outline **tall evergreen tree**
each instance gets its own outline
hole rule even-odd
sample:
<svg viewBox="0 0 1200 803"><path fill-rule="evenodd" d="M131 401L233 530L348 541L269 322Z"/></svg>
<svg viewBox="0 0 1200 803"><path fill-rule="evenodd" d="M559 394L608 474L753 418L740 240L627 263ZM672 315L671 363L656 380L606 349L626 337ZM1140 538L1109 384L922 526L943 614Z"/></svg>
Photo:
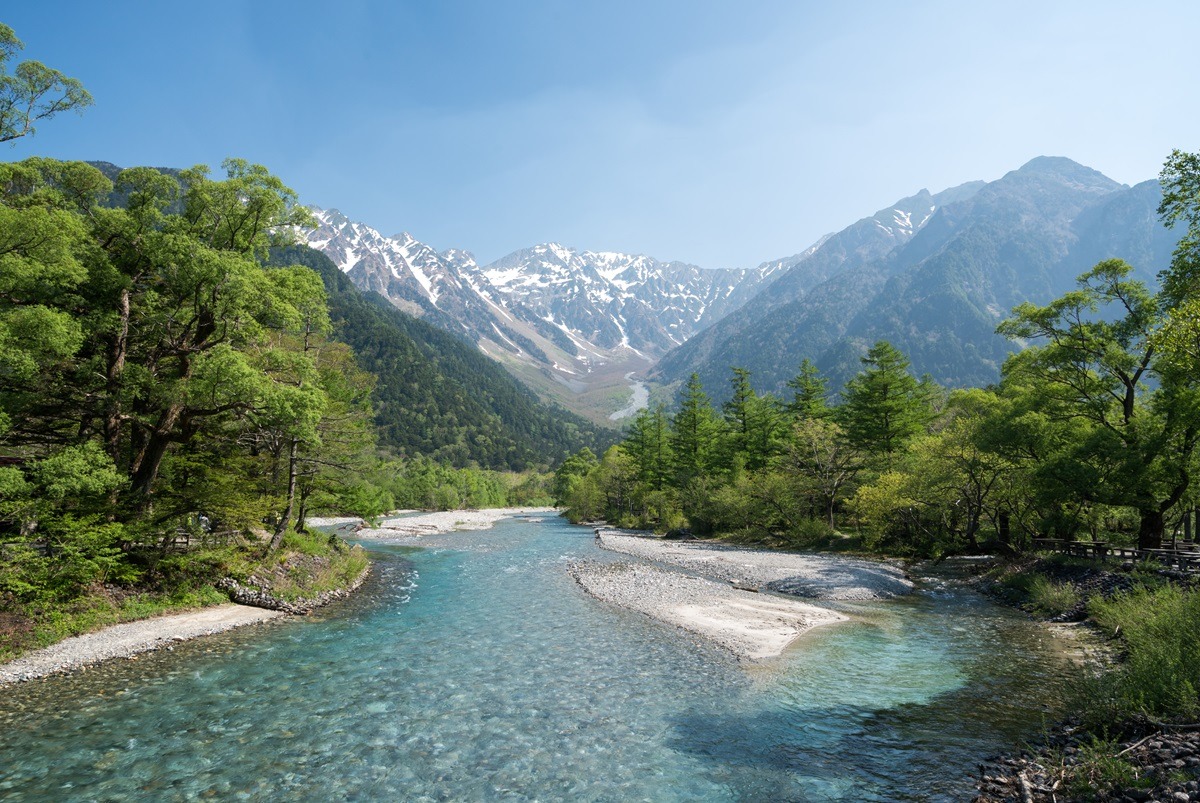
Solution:
<svg viewBox="0 0 1200 803"><path fill-rule="evenodd" d="M641 411L631 426L623 445L637 467L638 481L651 490L660 491L666 487L671 479L672 459L667 415L660 405L652 408L646 408Z"/></svg>
<svg viewBox="0 0 1200 803"><path fill-rule="evenodd" d="M740 464L751 470L765 467L778 450L781 427L781 419L778 400L773 396L759 396L754 390L750 382L750 372L745 369L734 367L730 381L733 391L731 399L723 407L725 427L725 461L727 468Z"/></svg>
<svg viewBox="0 0 1200 803"><path fill-rule="evenodd" d="M909 360L887 341L880 341L873 345L862 359L864 370L848 382L843 393L843 404L837 409L837 416L850 443L871 455L889 457L898 451L908 439L920 433L933 418L928 385L919 382L908 372Z"/></svg>
<svg viewBox="0 0 1200 803"><path fill-rule="evenodd" d="M697 374L693 372L684 389L678 411L671 420L670 434L676 484L681 487L696 477L709 473L713 467L715 445L714 440L719 429L716 414Z"/></svg>
<svg viewBox="0 0 1200 803"><path fill-rule="evenodd" d="M787 386L794 391L793 400L787 404L787 411L794 421L800 422L810 419L827 417L831 411L828 405L828 379L821 376L817 368L808 358L803 358L798 374L787 382Z"/></svg>

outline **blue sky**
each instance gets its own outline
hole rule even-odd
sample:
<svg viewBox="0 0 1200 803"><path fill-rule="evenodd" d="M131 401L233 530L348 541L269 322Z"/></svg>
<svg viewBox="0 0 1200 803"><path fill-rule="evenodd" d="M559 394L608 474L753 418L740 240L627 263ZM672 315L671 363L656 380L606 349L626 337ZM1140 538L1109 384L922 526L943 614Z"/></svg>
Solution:
<svg viewBox="0 0 1200 803"><path fill-rule="evenodd" d="M1153 178L1171 149L1200 150L1200 107L1194 86L1200 71L1200 4L1192 2L773 2L520 0L395 2L44 2L9 3L0 16L27 43L24 54L81 80L97 101L84 115L55 118L0 157L12 160L34 155L168 166L213 165L233 155L266 165L310 203L335 208L388 234L406 230L436 248L466 248L485 262L538 242L555 241L583 249L628 251L715 267L748 267L802 250L818 238L924 187L936 191L973 179L994 179L1040 154L1068 156L1127 184Z"/></svg>

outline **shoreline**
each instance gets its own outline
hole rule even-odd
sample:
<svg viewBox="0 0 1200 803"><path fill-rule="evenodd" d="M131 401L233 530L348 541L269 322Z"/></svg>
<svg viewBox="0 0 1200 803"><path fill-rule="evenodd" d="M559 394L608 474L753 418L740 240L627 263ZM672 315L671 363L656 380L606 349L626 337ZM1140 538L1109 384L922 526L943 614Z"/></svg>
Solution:
<svg viewBox="0 0 1200 803"><path fill-rule="evenodd" d="M594 599L633 611L699 636L743 661L752 663L779 656L794 641L814 628L849 620L843 614L805 602L776 595L760 594L716 581L642 563L609 563L579 562L569 565L567 571L585 592Z"/></svg>
<svg viewBox="0 0 1200 803"><path fill-rule="evenodd" d="M751 590L767 590L801 598L852 601L864 601L889 599L911 593L915 586L902 569L888 562L816 553L796 553L702 541L673 541L604 527L594 528L598 546L603 549L659 563L668 564L715 580L726 581Z"/></svg>
<svg viewBox="0 0 1200 803"><path fill-rule="evenodd" d="M483 530L489 529L500 520L527 515L556 512L556 508L542 507L517 507L513 508L488 508L471 510L438 511L400 518L384 518L378 527L363 527L353 535L358 538L374 540L407 539L458 531Z"/></svg>
<svg viewBox="0 0 1200 803"><path fill-rule="evenodd" d="M48 646L31 652L0 666L0 687L79 670L109 660L132 657L179 643L249 625L260 624L289 616L285 612L237 604L230 602L197 610L159 616L112 625L93 632L67 638Z"/></svg>
<svg viewBox="0 0 1200 803"><path fill-rule="evenodd" d="M228 590L237 600L200 609L139 619L108 626L92 632L70 637L23 655L0 666L0 687L79 670L99 663L138 655L239 627L304 615L331 602L349 597L364 583L370 572L370 564L349 587L321 593L314 598L283 602L255 588L245 588L234 582ZM379 528L360 529L354 536L366 539L404 539L460 530L482 530L505 518L555 511L551 508L526 507L436 512L401 518L385 519ZM352 517L320 517L308 520L315 526L345 527L361 524L363 519Z"/></svg>
<svg viewBox="0 0 1200 803"><path fill-rule="evenodd" d="M659 537L602 527L594 528L598 547L633 559L614 563L582 561L571 564L567 571L589 597L640 613L703 638L748 663L778 657L793 642L816 627L850 620L846 615L799 598L826 600L885 600L913 592L914 584L899 568L888 563L838 556L792 553L696 541L669 541Z"/></svg>

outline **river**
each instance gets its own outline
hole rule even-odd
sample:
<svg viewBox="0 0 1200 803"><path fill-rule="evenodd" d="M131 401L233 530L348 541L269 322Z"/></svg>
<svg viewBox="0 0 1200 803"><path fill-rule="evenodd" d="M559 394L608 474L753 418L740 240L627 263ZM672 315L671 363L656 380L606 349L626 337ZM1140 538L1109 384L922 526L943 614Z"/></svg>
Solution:
<svg viewBox="0 0 1200 803"><path fill-rule="evenodd" d="M853 619L806 634L777 660L742 667L716 649L646 617L596 602L582 594L564 569L571 558L619 559L594 547L591 531L544 516L499 522L493 530L429 537L422 548L368 543L377 564L373 577L356 597L308 618L234 631L84 672L5 689L0 704L0 799L11 800L238 799L716 801L809 800L960 800L970 796L975 762L1037 731L1065 672L1057 645L1041 628L975 595L935 584L901 601L837 605Z"/></svg>
<svg viewBox="0 0 1200 803"><path fill-rule="evenodd" d="M632 379L636 372L629 372L624 375L625 380L630 382L631 399L627 406L609 415L609 419L614 421L634 416L649 405L649 387L643 382Z"/></svg>

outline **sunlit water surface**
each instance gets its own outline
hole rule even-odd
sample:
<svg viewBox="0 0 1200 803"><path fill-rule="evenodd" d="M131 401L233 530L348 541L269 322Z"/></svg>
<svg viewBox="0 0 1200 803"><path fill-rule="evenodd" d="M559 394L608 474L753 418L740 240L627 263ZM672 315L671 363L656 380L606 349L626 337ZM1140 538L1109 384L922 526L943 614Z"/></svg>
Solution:
<svg viewBox="0 0 1200 803"><path fill-rule="evenodd" d="M564 570L571 558L617 559L596 549L590 531L547 517L500 522L493 530L425 538L423 548L370 544L377 565L372 579L354 599L308 618L242 629L75 674L0 691L0 800L257 799L338 800L958 800L969 796L976 761L1038 730L1065 670L1059 648L1042 629L967 592L929 586L904 601L839 606L853 621L811 632L776 660L748 668L673 628L585 597Z"/></svg>

